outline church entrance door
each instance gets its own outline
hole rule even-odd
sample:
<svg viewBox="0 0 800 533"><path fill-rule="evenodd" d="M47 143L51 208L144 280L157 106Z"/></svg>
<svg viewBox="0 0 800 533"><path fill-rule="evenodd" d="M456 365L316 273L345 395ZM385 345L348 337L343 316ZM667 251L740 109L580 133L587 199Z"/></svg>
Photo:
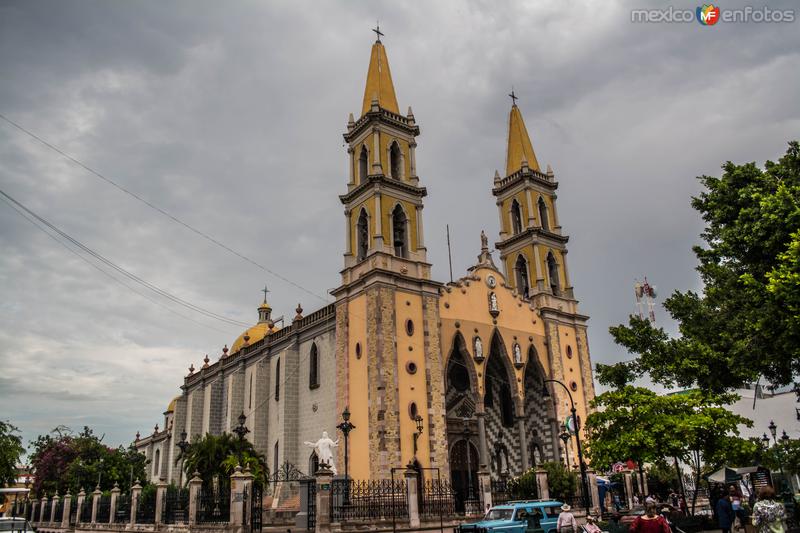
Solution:
<svg viewBox="0 0 800 533"><path fill-rule="evenodd" d="M479 499L478 470L478 465L479 453L475 445L463 439L455 443L450 454L451 480L452 489L455 493L455 510L462 513L465 509L465 502L468 498L473 499Z"/></svg>

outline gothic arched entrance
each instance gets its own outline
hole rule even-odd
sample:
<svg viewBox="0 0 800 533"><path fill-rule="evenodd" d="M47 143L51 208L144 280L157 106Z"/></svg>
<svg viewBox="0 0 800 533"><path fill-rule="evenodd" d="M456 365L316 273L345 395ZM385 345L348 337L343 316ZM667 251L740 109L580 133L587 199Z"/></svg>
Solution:
<svg viewBox="0 0 800 533"><path fill-rule="evenodd" d="M471 442L461 439L452 446L450 453L451 485L455 493L455 509L460 512L465 510L465 502L468 498L473 499L479 499L478 470L478 448Z"/></svg>
<svg viewBox="0 0 800 533"><path fill-rule="evenodd" d="M501 474L518 475L522 469L521 457L515 421L516 415L515 390L512 384L513 372L510 367L510 361L499 333L495 332L491 340L490 351L486 364L486 371L483 402L485 415L486 437L489 452L492 456L491 473L493 479L498 479ZM504 450L502 454L502 461L497 461L496 450ZM497 466L502 465L502 470Z"/></svg>
<svg viewBox="0 0 800 533"><path fill-rule="evenodd" d="M544 461L553 461L558 459L557 428L552 400L544 398L543 394L545 374L535 349L532 345L528 353L528 357L524 377L524 384L525 398L524 402L525 422L527 436L526 440L529 447L529 460L530 466L534 466Z"/></svg>

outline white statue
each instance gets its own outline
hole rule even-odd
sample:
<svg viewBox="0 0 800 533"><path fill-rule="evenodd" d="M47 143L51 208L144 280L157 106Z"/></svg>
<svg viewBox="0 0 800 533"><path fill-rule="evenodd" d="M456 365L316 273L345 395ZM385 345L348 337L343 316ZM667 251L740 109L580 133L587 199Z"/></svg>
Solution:
<svg viewBox="0 0 800 533"><path fill-rule="evenodd" d="M315 442L304 441L304 445L314 448L317 454L320 464L324 463L328 465L332 471L333 475L337 475L337 473L333 458L332 448L337 447L338 446L339 438L335 441L329 438L327 431L323 431L322 438Z"/></svg>
<svg viewBox="0 0 800 533"><path fill-rule="evenodd" d="M521 364L522 362L521 349L519 344L515 343L513 347L514 357L515 363L517 364Z"/></svg>
<svg viewBox="0 0 800 533"><path fill-rule="evenodd" d="M497 297L495 293L493 292L491 293L490 294L490 310L493 311L499 311Z"/></svg>
<svg viewBox="0 0 800 533"><path fill-rule="evenodd" d="M482 342L480 338L481 337L475 337L474 344L474 350L475 358L483 358L483 351Z"/></svg>

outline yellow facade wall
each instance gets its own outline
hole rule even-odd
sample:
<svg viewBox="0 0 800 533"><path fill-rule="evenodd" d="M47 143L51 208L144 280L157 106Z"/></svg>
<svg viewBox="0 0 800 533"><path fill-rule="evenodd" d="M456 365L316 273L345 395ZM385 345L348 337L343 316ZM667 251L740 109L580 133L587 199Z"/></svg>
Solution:
<svg viewBox="0 0 800 533"><path fill-rule="evenodd" d="M356 426L357 430L352 432L349 438L349 457L359 460L353 460L349 466L351 476L356 479L369 479L370 475L369 446L370 430L369 425L369 388L364 384L368 383L366 329L366 296L362 294L348 302L348 326L349 330L348 343L348 404L351 414L351 422ZM357 357L356 343L361 345L361 358Z"/></svg>
<svg viewBox="0 0 800 533"><path fill-rule="evenodd" d="M417 459L423 467L430 467L430 442L428 436L429 415L428 411L425 352L422 303L422 299L419 295L401 292L395 292L398 382L398 393L401 446L401 464L408 464L413 458L413 435L416 431L416 423L410 418L409 409L411 402L416 403L419 416L423 418L423 432L418 441ZM416 373L411 374L406 370L409 362L415 363L417 368ZM407 319L413 322L413 334L409 336L406 329Z"/></svg>

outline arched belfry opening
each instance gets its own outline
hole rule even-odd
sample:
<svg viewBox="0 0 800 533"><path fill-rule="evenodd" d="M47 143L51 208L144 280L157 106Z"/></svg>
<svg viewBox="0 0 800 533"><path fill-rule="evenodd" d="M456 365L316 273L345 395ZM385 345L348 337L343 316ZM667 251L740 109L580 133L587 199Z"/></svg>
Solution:
<svg viewBox="0 0 800 533"><path fill-rule="evenodd" d="M366 210L362 208L360 212L356 227L357 253L357 260L361 261L366 258L369 248L369 219Z"/></svg>
<svg viewBox="0 0 800 533"><path fill-rule="evenodd" d="M366 180L368 173L368 169L369 155L366 146L362 146L359 157L359 162L358 183L362 183Z"/></svg>
<svg viewBox="0 0 800 533"><path fill-rule="evenodd" d="M538 202L538 207L540 222L542 229L549 230L550 228L548 216L548 209L546 203L540 195Z"/></svg>
<svg viewBox="0 0 800 533"><path fill-rule="evenodd" d="M517 234L522 232L523 227L522 220L521 208L519 203L515 198L511 205L511 214L512 226L513 234Z"/></svg>
<svg viewBox="0 0 800 533"><path fill-rule="evenodd" d="M552 400L543 396L545 374L536 349L532 344L528 350L528 357L525 370L524 381L524 402L525 424L529 451L528 455L530 467L551 460L557 460L557 453L554 449L554 444L557 433L557 425Z"/></svg>
<svg viewBox="0 0 800 533"><path fill-rule="evenodd" d="M558 265L555 258L554 254L551 252L549 252L546 260L547 264L548 274L551 291L554 295L558 295L560 291Z"/></svg>
<svg viewBox="0 0 800 533"><path fill-rule="evenodd" d="M400 180L402 176L402 155L401 150L397 141L396 141L391 144L389 152L390 166L390 176L394 179Z"/></svg>
<svg viewBox="0 0 800 533"><path fill-rule="evenodd" d="M392 213L392 221L393 243L395 256L407 258L408 256L408 252L407 217L402 207L398 203L395 207Z"/></svg>
<svg viewBox="0 0 800 533"><path fill-rule="evenodd" d="M530 294L530 286L528 268L528 263L523 254L519 254L516 261L514 269L517 291L525 298L529 298Z"/></svg>

